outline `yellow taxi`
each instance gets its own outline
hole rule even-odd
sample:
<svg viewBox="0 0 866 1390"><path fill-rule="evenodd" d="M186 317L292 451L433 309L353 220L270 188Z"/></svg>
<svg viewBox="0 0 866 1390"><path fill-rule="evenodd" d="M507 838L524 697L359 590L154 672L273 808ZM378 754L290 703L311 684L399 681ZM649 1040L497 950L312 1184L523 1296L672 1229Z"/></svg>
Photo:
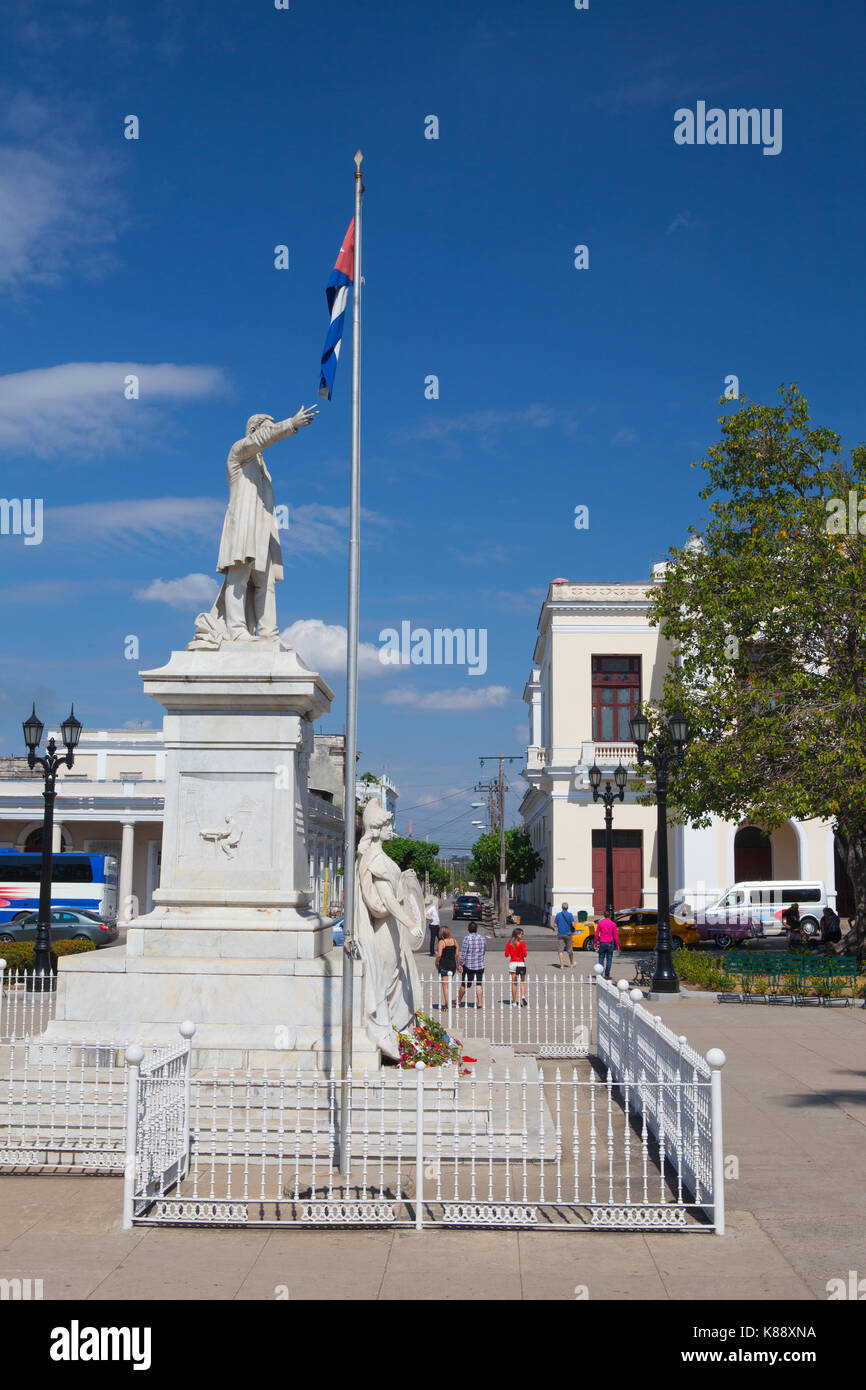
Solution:
<svg viewBox="0 0 866 1390"><path fill-rule="evenodd" d="M655 950L657 936L658 915L656 909L628 908L613 912L620 943L621 950ZM672 914L670 919L671 933L674 948L697 945L701 939L693 922L679 920ZM585 923L575 923L572 939L574 949L592 951L596 950L595 935L595 920L589 918Z"/></svg>

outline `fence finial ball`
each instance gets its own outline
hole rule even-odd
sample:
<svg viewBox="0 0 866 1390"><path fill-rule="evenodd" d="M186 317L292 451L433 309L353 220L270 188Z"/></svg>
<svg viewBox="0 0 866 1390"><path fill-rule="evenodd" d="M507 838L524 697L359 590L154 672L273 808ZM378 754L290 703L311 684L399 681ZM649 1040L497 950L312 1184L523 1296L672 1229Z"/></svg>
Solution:
<svg viewBox="0 0 866 1390"><path fill-rule="evenodd" d="M622 978L617 981L617 988L620 992L624 992L628 990L628 982Z"/></svg>
<svg viewBox="0 0 866 1390"><path fill-rule="evenodd" d="M593 967L593 971L596 976L599 976L603 974L603 967L601 964L597 964Z"/></svg>
<svg viewBox="0 0 866 1390"><path fill-rule="evenodd" d="M726 1057L723 1051L717 1048L711 1048L706 1054L706 1059L710 1066L714 1068L722 1068L726 1063Z"/></svg>
<svg viewBox="0 0 866 1390"><path fill-rule="evenodd" d="M125 1056L126 1062L130 1064L140 1064L144 1057L144 1049L140 1044L134 1043L126 1047Z"/></svg>
<svg viewBox="0 0 866 1390"><path fill-rule="evenodd" d="M642 991L636 987L630 991L629 998L635 1003L642 1001L644 997Z"/></svg>
<svg viewBox="0 0 866 1390"><path fill-rule="evenodd" d="M182 1037L187 1038L191 1038L195 1033L196 1029L196 1025L193 1021L185 1020L179 1025L179 1031Z"/></svg>

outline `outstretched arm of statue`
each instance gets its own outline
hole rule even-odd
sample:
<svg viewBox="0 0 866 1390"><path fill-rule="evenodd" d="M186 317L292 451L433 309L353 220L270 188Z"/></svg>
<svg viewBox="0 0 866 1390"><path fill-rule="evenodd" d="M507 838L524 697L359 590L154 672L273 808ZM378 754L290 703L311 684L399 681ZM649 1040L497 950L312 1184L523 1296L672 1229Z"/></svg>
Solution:
<svg viewBox="0 0 866 1390"><path fill-rule="evenodd" d="M235 448L241 461L245 462L274 443L288 437L313 422L318 412L318 407L302 407L296 414L281 421L261 424L253 433L237 444Z"/></svg>

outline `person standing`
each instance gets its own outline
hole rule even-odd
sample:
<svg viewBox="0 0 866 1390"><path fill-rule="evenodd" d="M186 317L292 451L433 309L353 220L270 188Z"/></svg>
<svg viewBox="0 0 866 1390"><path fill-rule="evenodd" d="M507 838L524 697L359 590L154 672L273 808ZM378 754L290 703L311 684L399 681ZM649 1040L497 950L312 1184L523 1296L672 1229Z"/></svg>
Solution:
<svg viewBox="0 0 866 1390"><path fill-rule="evenodd" d="M429 956L436 956L438 944L440 927L440 922L437 899L434 897L429 899L426 908L426 919L429 931Z"/></svg>
<svg viewBox="0 0 866 1390"><path fill-rule="evenodd" d="M609 980L614 950L621 950L620 946L616 924L612 918L604 916L596 923L595 939L598 952L599 964L604 967L603 977Z"/></svg>
<svg viewBox="0 0 866 1390"><path fill-rule="evenodd" d="M561 910L556 916L554 924L557 932L557 941L559 957L560 969L565 969L564 957L567 953L569 960L569 967L573 967L573 942L572 935L574 927L574 917L568 910L568 903L563 901Z"/></svg>
<svg viewBox="0 0 866 1390"><path fill-rule="evenodd" d="M522 1006L526 1007L527 944L524 939L524 934L521 928L515 928L505 948L505 955L509 962L509 969L511 976L512 1003L515 1007L518 1002L517 997L518 981L520 985Z"/></svg>
<svg viewBox="0 0 866 1390"><path fill-rule="evenodd" d="M782 920L786 927L788 939L787 944L789 950L796 949L804 944L799 907L798 902L793 902L788 909L782 913Z"/></svg>
<svg viewBox="0 0 866 1390"><path fill-rule="evenodd" d="M840 920L837 913L827 904L823 910L820 924L822 932L822 937L825 944L837 944L841 939L841 931Z"/></svg>
<svg viewBox="0 0 866 1390"><path fill-rule="evenodd" d="M439 927L439 940L436 959L436 966L440 977L443 1000L443 1007L447 1009L449 1001L450 977L455 976L457 971L457 960L458 944L447 924Z"/></svg>
<svg viewBox="0 0 866 1390"><path fill-rule="evenodd" d="M460 947L459 964L462 977L458 997L458 1006L463 1004L467 985L476 984L476 1007L482 1008L483 979L486 949L486 939L479 933L477 922L469 922L468 931Z"/></svg>

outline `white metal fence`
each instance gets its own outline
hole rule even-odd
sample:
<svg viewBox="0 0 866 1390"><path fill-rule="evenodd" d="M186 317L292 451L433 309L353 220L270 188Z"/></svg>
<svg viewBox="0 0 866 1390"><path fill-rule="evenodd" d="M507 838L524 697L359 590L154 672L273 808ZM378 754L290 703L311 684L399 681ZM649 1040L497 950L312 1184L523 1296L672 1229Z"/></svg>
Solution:
<svg viewBox="0 0 866 1390"><path fill-rule="evenodd" d="M721 1070L726 1060L723 1052L712 1048L705 1057L690 1047L685 1036L674 1034L660 1018L642 1007L640 990L629 991L625 980L615 986L599 977L597 984L595 1054L617 1085L626 1107L638 1113L658 1145L660 1160L672 1165L680 1182L692 1193L697 1204L712 1212L717 1233L724 1234L724 1174L721 1091Z"/></svg>
<svg viewBox="0 0 866 1390"><path fill-rule="evenodd" d="M540 1057L585 1057L589 1051L593 1025L595 990L594 977L565 973L554 979L533 975L521 982L516 976L504 972L497 975L484 974L481 1004L477 1002L477 986L473 983L465 985L463 1002L459 1004L463 976L457 975L422 977L422 1010L464 1043L483 1037L493 1044L536 1053Z"/></svg>
<svg viewBox="0 0 866 1390"><path fill-rule="evenodd" d="M64 1171L87 1168L103 1171L122 1171L124 1156L124 1098L127 1072L116 1046L95 1044L84 1047L26 1039L0 1045L0 1166L36 1168Z"/></svg>
<svg viewBox="0 0 866 1390"><path fill-rule="evenodd" d="M0 1043L15 1039L22 1039L40 1034L55 1015L56 991L36 992L27 990L28 976L26 972L9 970L5 960L0 959Z"/></svg>
<svg viewBox="0 0 866 1390"><path fill-rule="evenodd" d="M28 1038L0 1044L0 1167L56 1172L94 1170L105 1173L122 1173L127 1149L128 1116L127 1099L128 1068L124 1063L124 1051L113 1042L75 1044ZM167 1127L165 1116L150 1128L149 1146L157 1151L164 1140L158 1137ZM156 1066L174 1053L163 1045L149 1050L148 1068Z"/></svg>
<svg viewBox="0 0 866 1390"><path fill-rule="evenodd" d="M528 1058L516 1075L506 1067L498 1078L492 1064L468 1076L454 1067L405 1071L391 1069L342 1082L296 1072L219 1072L193 1077L187 1093L182 1075L189 1065L188 1052L170 1059L175 1071L136 1072L137 1053L132 1053L124 1211L126 1224L266 1226L481 1226L562 1229L635 1229L724 1230L718 1187L709 1190L704 1179L703 1128L696 1130L690 1116L712 1117L710 1075L663 1079L595 1074L588 1062L564 1075L558 1066Z"/></svg>

